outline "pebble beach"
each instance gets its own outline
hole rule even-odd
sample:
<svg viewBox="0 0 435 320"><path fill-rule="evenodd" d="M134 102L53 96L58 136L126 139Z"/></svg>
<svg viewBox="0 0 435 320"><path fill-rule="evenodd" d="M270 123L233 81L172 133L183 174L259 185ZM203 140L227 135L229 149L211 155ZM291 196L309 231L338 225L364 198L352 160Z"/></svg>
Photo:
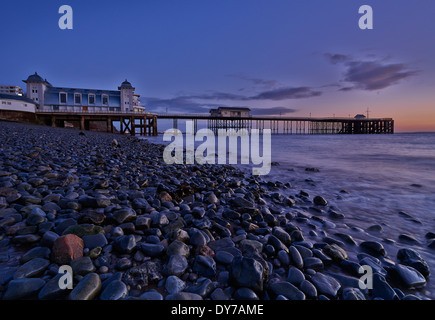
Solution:
<svg viewBox="0 0 435 320"><path fill-rule="evenodd" d="M163 160L164 145L128 136L0 121L0 298L4 300L52 300L56 299L85 300L398 300L427 299L422 292L431 278L430 267L420 253L412 247L413 236L401 240L409 244L393 254L384 243L370 239L354 239L350 233L338 232L335 225L346 220L346 216L330 205L327 196L296 188L287 181L273 181L250 175L248 171L228 165L166 165ZM59 267L69 265L73 272L72 288L61 289ZM360 266L369 266L373 272L372 289L360 287ZM435 233L428 232L425 237L431 250L435 249ZM316 168L307 168L307 177Z"/></svg>

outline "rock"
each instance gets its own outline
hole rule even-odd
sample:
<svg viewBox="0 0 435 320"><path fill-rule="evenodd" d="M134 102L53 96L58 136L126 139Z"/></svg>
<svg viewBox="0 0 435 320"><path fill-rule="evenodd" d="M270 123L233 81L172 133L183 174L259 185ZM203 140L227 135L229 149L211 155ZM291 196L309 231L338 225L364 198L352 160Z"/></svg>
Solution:
<svg viewBox="0 0 435 320"><path fill-rule="evenodd" d="M335 244L328 244L321 250L330 257L336 262L340 263L341 261L349 259L347 254L346 251L339 246Z"/></svg>
<svg viewBox="0 0 435 320"><path fill-rule="evenodd" d="M185 289L186 292L189 292L197 294L204 298L208 297L211 293L216 287L214 283L209 279L205 278L201 279L203 280L198 280L198 283Z"/></svg>
<svg viewBox="0 0 435 320"><path fill-rule="evenodd" d="M234 258L234 257L231 253L224 251L220 250L222 251L218 251L215 256L216 261L222 264L227 265L231 264Z"/></svg>
<svg viewBox="0 0 435 320"><path fill-rule="evenodd" d="M86 257L80 257L75 259L71 261L70 265L73 271L74 276L75 275L86 275L86 274L94 272L96 268L95 267L90 257L88 256L84 256Z"/></svg>
<svg viewBox="0 0 435 320"><path fill-rule="evenodd" d="M385 256L386 254L386 252L382 244L378 242L374 241L364 241L359 245L371 254L375 256Z"/></svg>
<svg viewBox="0 0 435 320"><path fill-rule="evenodd" d="M17 300L30 297L36 295L43 286L44 286L45 282L44 280L37 278L22 278L24 279L11 280L8 285L7 289L3 297L3 300Z"/></svg>
<svg viewBox="0 0 435 320"><path fill-rule="evenodd" d="M164 252L165 248L164 246L158 244L142 243L140 247L143 253L147 256L152 257L156 257L160 255Z"/></svg>
<svg viewBox="0 0 435 320"><path fill-rule="evenodd" d="M119 224L121 224L125 222L133 221L136 217L136 212L131 208L123 208L119 210L118 210L113 213L113 217L115 221Z"/></svg>
<svg viewBox="0 0 435 320"><path fill-rule="evenodd" d="M303 280L300 284L300 290L307 296L311 298L313 298L317 297L317 290L313 284L307 280Z"/></svg>
<svg viewBox="0 0 435 320"><path fill-rule="evenodd" d="M277 238L286 246L290 246L292 239L290 235L282 228L277 226L276 225L273 229L272 234Z"/></svg>
<svg viewBox="0 0 435 320"><path fill-rule="evenodd" d="M128 291L127 287L123 282L118 280L113 280L115 281L112 281L105 287L100 296L100 300L120 300L124 298L128 295Z"/></svg>
<svg viewBox="0 0 435 320"><path fill-rule="evenodd" d="M39 292L38 297L41 300L57 300L65 298L70 292L72 290L66 289L68 288L62 289L61 289L59 285L59 281L63 274L57 274L54 278L50 279Z"/></svg>
<svg viewBox="0 0 435 320"><path fill-rule="evenodd" d="M79 282L71 292L69 296L69 300L91 300L95 299L98 295L101 289L101 280L97 273L89 273Z"/></svg>
<svg viewBox="0 0 435 320"><path fill-rule="evenodd" d="M163 300L163 296L159 293L156 291L152 289L144 293L140 296L141 299L148 300Z"/></svg>
<svg viewBox="0 0 435 320"><path fill-rule="evenodd" d="M285 281L280 281L282 282L275 282L270 284L268 288L268 291L271 296L274 297L281 295L290 300L305 300L305 294L296 287L290 283Z"/></svg>
<svg viewBox="0 0 435 320"><path fill-rule="evenodd" d="M399 264L397 264L388 270L390 274L400 280L405 287L409 289L419 288L426 285L426 280L422 274L412 267Z"/></svg>
<svg viewBox="0 0 435 320"><path fill-rule="evenodd" d="M287 281L293 284L294 285L299 286L305 279L305 277L303 273L298 268L294 267L291 266L289 269L287 279Z"/></svg>
<svg viewBox="0 0 435 320"><path fill-rule="evenodd" d="M237 207L239 207L245 209L250 209L254 208L254 203L251 201L241 197L235 197L234 199L233 197L231 202Z"/></svg>
<svg viewBox="0 0 435 320"><path fill-rule="evenodd" d="M14 275L14 280L24 278L29 278L36 277L42 274L46 269L48 267L50 263L48 260L40 258L35 258L27 262L18 268Z"/></svg>
<svg viewBox="0 0 435 320"><path fill-rule="evenodd" d="M372 296L375 298L380 298L384 300L397 300L398 298L396 293L393 289L387 282L383 276L377 273L373 273L373 283Z"/></svg>
<svg viewBox="0 0 435 320"><path fill-rule="evenodd" d="M402 234L398 236L399 240L400 241L404 243L415 244L420 244L420 242L412 236L407 234Z"/></svg>
<svg viewBox="0 0 435 320"><path fill-rule="evenodd" d="M326 206L328 202L322 197L320 196L315 196L313 200L314 204L321 206Z"/></svg>
<svg viewBox="0 0 435 320"><path fill-rule="evenodd" d="M278 253L281 250L283 250L288 253L289 251L288 247L285 246L278 238L273 235L270 235L268 239L268 244L271 244L275 249Z"/></svg>
<svg viewBox="0 0 435 320"><path fill-rule="evenodd" d="M54 262L61 265L65 264L69 264L72 260L83 256L83 252L84 246L83 240L77 236L73 234L67 234L56 239L53 245L52 250L52 258Z"/></svg>
<svg viewBox="0 0 435 320"><path fill-rule="evenodd" d="M39 235L35 234L25 234L21 235L18 235L14 237L13 237L12 241L15 243L22 244L31 244L39 241L41 238Z"/></svg>
<svg viewBox="0 0 435 320"><path fill-rule="evenodd" d="M186 288L186 283L177 277L178 276L170 275L166 280L165 284L165 288L170 294L174 294L179 292Z"/></svg>
<svg viewBox="0 0 435 320"><path fill-rule="evenodd" d="M176 240L175 239L167 248L166 253L168 256L175 255L181 255L187 257L189 256L190 252L190 250L188 246L184 243L180 241Z"/></svg>
<svg viewBox="0 0 435 320"><path fill-rule="evenodd" d="M184 273L188 266L188 262L185 256L174 254L169 257L169 260L166 266L166 273L169 275L181 276Z"/></svg>
<svg viewBox="0 0 435 320"><path fill-rule="evenodd" d="M214 260L212 258L200 255L196 257L193 266L193 272L197 273L199 275L206 277L212 277L216 275L216 264Z"/></svg>
<svg viewBox="0 0 435 320"><path fill-rule="evenodd" d="M248 288L241 288L237 289L233 296L235 300L260 300L257 294L252 290Z"/></svg>
<svg viewBox="0 0 435 320"><path fill-rule="evenodd" d="M93 249L97 247L101 247L101 248L107 245L108 243L106 238L104 234L100 233L93 235L87 235L83 236L84 247L86 248Z"/></svg>
<svg viewBox="0 0 435 320"><path fill-rule="evenodd" d="M291 260L292 265L293 265L298 268L301 269L303 268L303 260L301 255L294 245L289 247L289 252Z"/></svg>
<svg viewBox="0 0 435 320"><path fill-rule="evenodd" d="M173 294L168 294L170 295L166 296L165 300L203 300L201 296L197 294L188 292L180 292Z"/></svg>
<svg viewBox="0 0 435 320"><path fill-rule="evenodd" d="M205 237L202 232L196 229L194 229L190 234L190 244L196 246L203 246L207 244L207 241Z"/></svg>
<svg viewBox="0 0 435 320"><path fill-rule="evenodd" d="M52 248L57 238L59 238L59 236L57 233L50 231L46 231L43 236L41 240L41 246Z"/></svg>
<svg viewBox="0 0 435 320"><path fill-rule="evenodd" d="M343 300L366 300L364 294L357 288L352 288L346 287L348 288L344 288L342 292L342 296Z"/></svg>
<svg viewBox="0 0 435 320"><path fill-rule="evenodd" d="M135 249L136 245L136 240L134 235L125 235L117 237L113 244L113 249L121 253L130 253Z"/></svg>
<svg viewBox="0 0 435 320"><path fill-rule="evenodd" d="M303 260L304 268L307 269L320 270L324 268L323 262L319 258L313 257L308 257L304 259Z"/></svg>
<svg viewBox="0 0 435 320"><path fill-rule="evenodd" d="M212 194L211 192L207 198L207 202L211 204L217 204L219 201L215 194L212 191Z"/></svg>
<svg viewBox="0 0 435 320"><path fill-rule="evenodd" d="M73 234L79 237L82 237L86 235L91 235L99 233L104 233L104 229L100 226L96 226L92 224L75 224L77 225L72 225L67 227L63 232L62 234L65 235L69 234Z"/></svg>
<svg viewBox="0 0 435 320"><path fill-rule="evenodd" d="M256 260L252 258L248 258L237 256L233 260L230 271L230 282L234 283L238 287L246 287L251 289L257 292L261 292L263 289L263 282L265 278L264 269L261 263Z"/></svg>
<svg viewBox="0 0 435 320"><path fill-rule="evenodd" d="M21 263L25 263L33 259L38 258L49 259L50 257L51 250L49 248L45 247L36 247L30 250L21 257Z"/></svg>
<svg viewBox="0 0 435 320"><path fill-rule="evenodd" d="M398 251L397 255L397 259L403 264L412 267L421 273L424 277L429 277L430 273L430 269L428 264L427 263L421 256L418 252L413 249L409 248L403 248Z"/></svg>
<svg viewBox="0 0 435 320"><path fill-rule="evenodd" d="M321 273L316 273L316 274L312 276L311 280L313 284L314 284L319 294L322 294L329 297L336 297L338 292L338 291L341 287L340 283L332 277L330 276L325 275Z"/></svg>

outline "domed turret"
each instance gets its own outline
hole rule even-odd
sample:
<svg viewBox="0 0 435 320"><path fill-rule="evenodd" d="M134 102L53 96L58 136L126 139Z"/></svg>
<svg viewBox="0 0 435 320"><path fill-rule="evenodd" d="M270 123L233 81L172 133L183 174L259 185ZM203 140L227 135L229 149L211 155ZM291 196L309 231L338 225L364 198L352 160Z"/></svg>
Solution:
<svg viewBox="0 0 435 320"><path fill-rule="evenodd" d="M131 83L127 81L127 79L123 82L122 81L121 87L120 85L119 89L134 89L131 84Z"/></svg>
<svg viewBox="0 0 435 320"><path fill-rule="evenodd" d="M34 72L36 73L31 75L27 78L28 79L23 82L27 83L29 82L36 83L42 83L46 82L42 77L37 74L37 72Z"/></svg>

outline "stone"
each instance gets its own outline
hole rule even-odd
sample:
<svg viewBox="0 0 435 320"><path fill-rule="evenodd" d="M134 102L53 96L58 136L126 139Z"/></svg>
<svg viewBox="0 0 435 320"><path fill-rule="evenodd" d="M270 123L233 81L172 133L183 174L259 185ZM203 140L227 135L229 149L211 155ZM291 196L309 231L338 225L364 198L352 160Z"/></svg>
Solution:
<svg viewBox="0 0 435 320"><path fill-rule="evenodd" d="M45 247L36 247L34 248L33 248L24 254L20 259L21 263L25 263L33 259L38 258L49 259L50 257L51 250L49 248Z"/></svg>
<svg viewBox="0 0 435 320"><path fill-rule="evenodd" d="M190 244L194 246L203 246L207 244L207 240L201 231L200 231L196 229L190 233Z"/></svg>
<svg viewBox="0 0 435 320"><path fill-rule="evenodd" d="M231 253L221 250L222 251L218 251L215 256L216 261L222 264L227 265L231 264L234 258L234 257Z"/></svg>
<svg viewBox="0 0 435 320"><path fill-rule="evenodd" d="M321 250L330 257L336 262L339 263L344 260L347 260L348 258L347 252L339 246L336 244L328 244Z"/></svg>
<svg viewBox="0 0 435 320"><path fill-rule="evenodd" d="M158 292L154 290L150 290L148 291L143 293L139 298L146 300L163 300L163 296Z"/></svg>
<svg viewBox="0 0 435 320"><path fill-rule="evenodd" d="M246 287L251 289L257 292L261 292L263 289L263 283L265 278L264 269L261 263L256 260L252 258L248 258L237 256L233 260L230 271L230 276L229 280L233 283L238 287Z"/></svg>
<svg viewBox="0 0 435 320"><path fill-rule="evenodd" d="M413 249L409 248L403 248L398 251L397 255L397 259L403 264L412 267L421 273L424 277L429 277L430 273L430 269L428 264L427 263L421 256L418 252Z"/></svg>
<svg viewBox="0 0 435 320"><path fill-rule="evenodd" d="M373 273L373 285L372 294L373 298L380 298L384 300L397 300L398 298L397 294L396 293L393 289L387 282L385 279L385 277L377 273Z"/></svg>
<svg viewBox="0 0 435 320"><path fill-rule="evenodd" d="M136 212L131 208L123 208L114 212L113 215L114 220L119 224L123 224L121 223L133 221L136 217Z"/></svg>
<svg viewBox="0 0 435 320"><path fill-rule="evenodd" d="M273 235L270 235L268 239L268 244L271 244L275 249L278 253L281 250L283 250L288 253L289 252L289 248L284 245L278 238Z"/></svg>
<svg viewBox="0 0 435 320"><path fill-rule="evenodd" d="M179 292L186 288L186 283L177 277L178 276L170 275L166 280L165 284L165 288L170 294L174 294Z"/></svg>
<svg viewBox="0 0 435 320"><path fill-rule="evenodd" d="M257 294L252 290L248 288L240 288L236 290L233 296L235 300L260 300Z"/></svg>
<svg viewBox="0 0 435 320"><path fill-rule="evenodd" d="M336 297L338 292L338 291L341 287L340 283L332 277L330 276L325 275L321 273L317 273L311 277L311 281L315 286L319 294L322 294L329 297Z"/></svg>
<svg viewBox="0 0 435 320"><path fill-rule="evenodd" d="M360 246L361 247L371 254L377 257L380 256L385 256L386 254L386 252L382 244L376 241L365 241L361 243Z"/></svg>
<svg viewBox="0 0 435 320"><path fill-rule="evenodd" d="M421 243L414 237L410 235L406 234L402 234L398 236L399 241L400 241L404 243L412 244L417 245Z"/></svg>
<svg viewBox="0 0 435 320"><path fill-rule="evenodd" d="M269 284L268 288L268 292L274 297L280 296L281 295L288 299L289 300L305 300L305 294L296 287L290 283L285 281L280 281L282 282L276 282Z"/></svg>
<svg viewBox="0 0 435 320"><path fill-rule="evenodd" d="M273 229L272 234L273 235L281 241L284 245L288 247L291 244L292 240L291 236L282 228L277 226L276 225Z"/></svg>
<svg viewBox="0 0 435 320"><path fill-rule="evenodd" d="M165 248L163 245L146 243L142 243L140 246L141 251L147 256L150 257L155 257L159 256L164 253Z"/></svg>
<svg viewBox="0 0 435 320"><path fill-rule="evenodd" d="M314 204L321 206L326 206L328 202L323 197L319 196L315 196L313 200Z"/></svg>
<svg viewBox="0 0 435 320"><path fill-rule="evenodd" d="M41 240L41 246L43 246L51 248L54 244L57 238L59 238L59 236L57 233L50 231L46 231L43 236Z"/></svg>
<svg viewBox="0 0 435 320"><path fill-rule="evenodd" d="M128 290L127 286L121 281L119 280L116 280L112 281L105 287L100 296L100 300L120 300L124 298L128 295Z"/></svg>
<svg viewBox="0 0 435 320"><path fill-rule="evenodd" d="M35 234L26 234L22 235L18 235L14 237L13 237L12 241L15 243L22 244L31 244L40 241L41 237L39 235Z"/></svg>
<svg viewBox="0 0 435 320"><path fill-rule="evenodd" d="M43 300L57 300L65 298L70 292L71 290L67 288L63 289L61 289L59 285L59 281L63 274L57 274L57 275L48 281L40 291L38 295L38 299Z"/></svg>
<svg viewBox="0 0 435 320"><path fill-rule="evenodd" d="M102 227L91 224L75 224L77 225L72 225L68 227L64 230L62 234L64 235L69 234L73 234L79 237L82 237L86 235L91 235L99 233L104 233L104 231Z"/></svg>
<svg viewBox="0 0 435 320"><path fill-rule="evenodd" d="M192 270L199 275L206 277L212 277L216 275L216 264L214 260L212 258L200 255L196 257L193 266Z"/></svg>
<svg viewBox="0 0 435 320"><path fill-rule="evenodd" d="M169 257L169 260L166 266L166 273L169 275L181 276L184 273L188 266L188 262L185 256L178 255L174 254Z"/></svg>
<svg viewBox="0 0 435 320"><path fill-rule="evenodd" d="M305 277L301 270L298 269L298 268L291 266L289 269L287 278L288 279L286 280L294 285L299 286L305 279Z"/></svg>
<svg viewBox="0 0 435 320"><path fill-rule="evenodd" d="M291 260L292 265L300 269L304 268L303 267L303 260L301 255L298 250L294 246L290 246L289 249L289 253Z"/></svg>
<svg viewBox="0 0 435 320"><path fill-rule="evenodd" d="M364 295L359 288L353 288L345 287L342 292L342 296L343 300L366 300L365 296Z"/></svg>
<svg viewBox="0 0 435 320"><path fill-rule="evenodd" d="M316 257L308 257L304 259L303 260L304 268L307 269L320 270L324 268L323 261Z"/></svg>
<svg viewBox="0 0 435 320"><path fill-rule="evenodd" d="M307 280L303 280L300 284L299 288L304 294L310 298L314 298L317 297L317 290L315 286L310 282Z"/></svg>
<svg viewBox="0 0 435 320"><path fill-rule="evenodd" d="M86 275L86 274L94 272L96 268L95 267L90 257L88 256L84 256L86 257L80 257L75 259L71 261L70 265L73 271L74 276L75 275Z"/></svg>
<svg viewBox="0 0 435 320"><path fill-rule="evenodd" d="M31 297L37 294L41 288L45 285L45 281L39 278L22 278L24 279L11 280L8 285L6 292L3 296L3 300L17 300Z"/></svg>
<svg viewBox="0 0 435 320"><path fill-rule="evenodd" d="M107 245L108 243L106 238L104 234L100 233L93 235L87 235L83 236L84 247L86 248L93 249L97 247L101 247L101 248Z"/></svg>
<svg viewBox="0 0 435 320"><path fill-rule="evenodd" d="M131 253L136 247L136 240L134 235L124 235L117 237L113 244L113 249L121 253Z"/></svg>
<svg viewBox="0 0 435 320"><path fill-rule="evenodd" d="M211 300L216 301L221 301L228 300L230 299L226 293L221 289L223 288L216 288L210 295ZM247 299L242 299L245 300L249 300ZM249 288L248 290L250 290Z"/></svg>
<svg viewBox="0 0 435 320"><path fill-rule="evenodd" d="M97 273L90 273L85 276L80 281L71 292L69 296L69 300L92 300L96 298L100 292L101 288L101 280Z"/></svg>
<svg viewBox="0 0 435 320"><path fill-rule="evenodd" d="M50 263L48 260L40 258L35 258L31 260L20 266L17 270L14 275L14 279L29 278L36 277L42 274L46 269L48 267Z"/></svg>
<svg viewBox="0 0 435 320"><path fill-rule="evenodd" d="M426 285L426 280L424 276L418 271L412 267L399 264L397 264L393 267L388 269L388 273L400 280L401 282L406 288L411 289L418 288L422 287Z"/></svg>
<svg viewBox="0 0 435 320"><path fill-rule="evenodd" d="M56 239L53 245L52 250L52 258L54 262L61 265L65 264L69 264L72 260L83 256L83 252L84 246L83 240L77 236L73 234L67 234Z"/></svg>
<svg viewBox="0 0 435 320"><path fill-rule="evenodd" d="M166 300L203 300L201 296L197 294L188 292L177 292L179 293L171 294L167 295L165 299Z"/></svg>
<svg viewBox="0 0 435 320"><path fill-rule="evenodd" d="M175 240L167 247L166 254L169 256L176 254L188 257L190 253L190 250L188 246L184 243L180 241L176 240Z"/></svg>
<svg viewBox="0 0 435 320"><path fill-rule="evenodd" d="M198 283L185 289L184 291L194 293L200 295L203 299L207 298L216 287L214 283L209 279L205 278L201 279L203 280L198 280Z"/></svg>

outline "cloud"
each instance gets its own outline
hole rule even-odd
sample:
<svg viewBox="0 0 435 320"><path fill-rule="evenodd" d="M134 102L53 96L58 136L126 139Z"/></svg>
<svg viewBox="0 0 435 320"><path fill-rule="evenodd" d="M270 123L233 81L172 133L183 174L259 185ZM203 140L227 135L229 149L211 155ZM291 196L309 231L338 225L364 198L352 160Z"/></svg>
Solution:
<svg viewBox="0 0 435 320"><path fill-rule="evenodd" d="M336 64L345 62L351 59L351 57L347 55L340 54L336 54L326 53L324 55L331 63L335 65Z"/></svg>
<svg viewBox="0 0 435 320"><path fill-rule="evenodd" d="M348 55L327 53L323 55L334 65L341 64L344 66L343 78L342 81L349 83L340 88L339 91L349 91L359 89L369 91L379 90L398 84L400 81L415 75L420 72L417 70L412 70L408 65L401 63L389 63L388 61L391 57L379 58L372 54L365 58L373 58L369 60L357 60Z"/></svg>
<svg viewBox="0 0 435 320"><path fill-rule="evenodd" d="M309 87L286 87L282 88L272 90L265 91L249 98L249 100L275 100L273 101L292 99L298 99L314 97L320 96L323 93L320 91L316 91Z"/></svg>
<svg viewBox="0 0 435 320"><path fill-rule="evenodd" d="M416 75L418 71L409 70L407 66L403 64L385 64L375 61L353 61L347 64L347 68L344 80L354 84L354 88L356 88L370 91L383 89L395 85L400 81L409 77Z"/></svg>
<svg viewBox="0 0 435 320"><path fill-rule="evenodd" d="M227 77L230 77L244 80L252 83L255 85L259 85L267 88L271 88L277 85L278 83L278 81L274 80L268 80L257 78L250 77L246 75L239 73L235 74L228 74Z"/></svg>

